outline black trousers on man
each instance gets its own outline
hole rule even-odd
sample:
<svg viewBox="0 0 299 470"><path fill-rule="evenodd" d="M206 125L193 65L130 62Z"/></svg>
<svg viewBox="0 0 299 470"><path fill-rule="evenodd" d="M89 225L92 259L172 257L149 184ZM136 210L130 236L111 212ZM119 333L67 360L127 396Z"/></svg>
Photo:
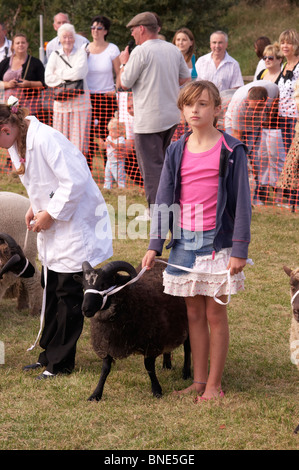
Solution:
<svg viewBox="0 0 299 470"><path fill-rule="evenodd" d="M83 300L83 294L82 285L76 282L73 278L74 273L58 273L47 269L46 299L45 319L43 332L40 341L40 347L45 350L40 354L38 361L43 366L45 366L47 371L53 374L62 373L70 373L74 370L76 349L77 342L82 332L84 320L81 308Z"/></svg>
<svg viewBox="0 0 299 470"><path fill-rule="evenodd" d="M169 129L161 132L146 134L139 134L135 133L134 140L135 138L135 145L137 161L143 178L146 198L149 206L155 203L155 200L165 156L166 150L170 143L177 126L175 125Z"/></svg>

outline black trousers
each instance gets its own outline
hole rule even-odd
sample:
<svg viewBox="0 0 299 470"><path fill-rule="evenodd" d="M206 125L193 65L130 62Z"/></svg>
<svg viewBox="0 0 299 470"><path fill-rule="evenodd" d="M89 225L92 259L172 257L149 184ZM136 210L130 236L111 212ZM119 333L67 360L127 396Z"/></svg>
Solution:
<svg viewBox="0 0 299 470"><path fill-rule="evenodd" d="M159 183L161 173L164 162L165 154L167 148L171 142L171 140L177 126L176 125L165 131L149 134L139 134L135 133L135 143L136 155L140 171L143 178L146 198L149 206L155 203L156 195Z"/></svg>
<svg viewBox="0 0 299 470"><path fill-rule="evenodd" d="M74 370L75 362L76 346L83 329L84 318L81 308L83 300L83 293L82 286L73 279L73 273L58 273L48 269L47 274L46 298L45 319L43 331L40 341L40 347L45 350L40 354L38 361L52 374L63 373L70 373ZM44 283L44 276L42 276L42 283Z"/></svg>

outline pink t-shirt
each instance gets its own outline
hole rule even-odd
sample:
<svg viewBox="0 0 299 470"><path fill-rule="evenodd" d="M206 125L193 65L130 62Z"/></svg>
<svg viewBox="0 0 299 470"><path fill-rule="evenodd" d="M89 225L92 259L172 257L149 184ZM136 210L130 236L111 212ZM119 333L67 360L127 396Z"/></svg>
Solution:
<svg viewBox="0 0 299 470"><path fill-rule="evenodd" d="M223 138L221 137L214 147L206 152L198 153L192 153L188 150L186 145L184 150L181 167L181 195L180 199L181 213L181 227L188 230L195 231L207 231L215 228L216 222L216 212L218 188L219 170L221 145Z"/></svg>

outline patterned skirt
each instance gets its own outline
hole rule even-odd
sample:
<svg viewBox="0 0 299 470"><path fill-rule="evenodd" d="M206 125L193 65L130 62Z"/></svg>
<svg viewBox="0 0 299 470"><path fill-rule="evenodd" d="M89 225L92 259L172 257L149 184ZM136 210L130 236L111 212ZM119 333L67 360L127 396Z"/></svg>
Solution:
<svg viewBox="0 0 299 470"><path fill-rule="evenodd" d="M279 188L293 190L299 190L299 122L297 122L295 129L295 135L290 148L286 157L284 166L276 185Z"/></svg>
<svg viewBox="0 0 299 470"><path fill-rule="evenodd" d="M231 252L231 248L226 248L217 253L197 256L192 267L192 272L183 272L180 276L171 274L164 271L163 278L164 292L170 295L183 297L187 297L199 295L213 297L216 291L218 297L222 295L236 294L239 290L244 290L244 284L245 276L243 271L230 277L230 283L228 282L227 267Z"/></svg>

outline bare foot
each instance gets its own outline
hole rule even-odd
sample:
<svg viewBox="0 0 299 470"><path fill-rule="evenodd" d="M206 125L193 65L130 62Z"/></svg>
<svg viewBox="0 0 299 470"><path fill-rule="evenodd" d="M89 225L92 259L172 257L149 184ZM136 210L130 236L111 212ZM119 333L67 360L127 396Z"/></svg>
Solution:
<svg viewBox="0 0 299 470"><path fill-rule="evenodd" d="M177 395L179 396L195 392L198 394L203 393L205 390L206 383L197 382L193 382L190 386L182 390L173 392L173 395Z"/></svg>
<svg viewBox="0 0 299 470"><path fill-rule="evenodd" d="M217 390L209 391L206 390L202 395L197 397L196 401L197 403L200 401L207 401L222 398L224 397L224 392L220 389Z"/></svg>

